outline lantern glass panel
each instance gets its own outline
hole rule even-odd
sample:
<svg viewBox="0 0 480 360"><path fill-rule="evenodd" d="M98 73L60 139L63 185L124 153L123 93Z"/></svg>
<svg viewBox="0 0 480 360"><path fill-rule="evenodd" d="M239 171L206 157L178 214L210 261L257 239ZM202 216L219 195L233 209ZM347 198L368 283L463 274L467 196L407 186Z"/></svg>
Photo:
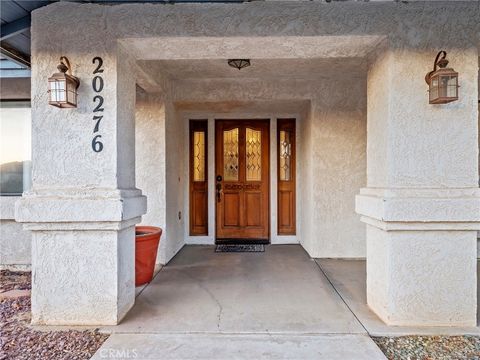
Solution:
<svg viewBox="0 0 480 360"><path fill-rule="evenodd" d="M457 97L457 76L453 75L447 75L441 77L441 88L443 88L444 95L441 96L456 98L454 97Z"/></svg>
<svg viewBox="0 0 480 360"><path fill-rule="evenodd" d="M430 100L437 99L439 95L439 84L438 77L433 77L431 80L430 86L430 90L429 94Z"/></svg>
<svg viewBox="0 0 480 360"><path fill-rule="evenodd" d="M442 104L457 100L458 98L458 77L456 73L449 72L451 73L441 73L436 75L431 78L429 99L430 97L430 103L438 104Z"/></svg>
<svg viewBox="0 0 480 360"><path fill-rule="evenodd" d="M76 104L76 84L71 80L67 80L67 102L72 105L75 106Z"/></svg>
<svg viewBox="0 0 480 360"><path fill-rule="evenodd" d="M62 80L55 79L52 81L50 81L50 101L53 102L62 102L66 101L66 81L62 79Z"/></svg>

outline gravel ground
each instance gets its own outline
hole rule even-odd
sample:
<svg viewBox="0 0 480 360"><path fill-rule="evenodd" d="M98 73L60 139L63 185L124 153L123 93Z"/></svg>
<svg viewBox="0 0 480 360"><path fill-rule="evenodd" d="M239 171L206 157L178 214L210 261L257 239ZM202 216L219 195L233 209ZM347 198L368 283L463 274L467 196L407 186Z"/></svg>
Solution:
<svg viewBox="0 0 480 360"><path fill-rule="evenodd" d="M393 360L459 360L461 359L476 360L480 359L480 337L474 336L403 336L399 337L372 337L388 359Z"/></svg>
<svg viewBox="0 0 480 360"><path fill-rule="evenodd" d="M109 336L105 334L100 334L97 330L81 331L38 331L30 327L30 309L31 305L29 296L24 296L9 298L2 297L2 293L13 290L27 290L31 289L29 272L20 272L0 271L0 360L14 359L19 360L78 360L89 359Z"/></svg>
<svg viewBox="0 0 480 360"><path fill-rule="evenodd" d="M0 273L0 293L15 289L20 290L31 290L31 272L13 272L6 270L2 270Z"/></svg>

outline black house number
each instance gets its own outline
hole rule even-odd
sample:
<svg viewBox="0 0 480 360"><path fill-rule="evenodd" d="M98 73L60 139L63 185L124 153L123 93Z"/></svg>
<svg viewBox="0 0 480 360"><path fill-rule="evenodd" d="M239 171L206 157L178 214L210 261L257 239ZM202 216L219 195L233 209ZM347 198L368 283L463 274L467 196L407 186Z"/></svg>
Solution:
<svg viewBox="0 0 480 360"><path fill-rule="evenodd" d="M104 80L102 76L104 69L102 68L103 64L103 59L100 57L93 57L92 63L97 66L93 72L94 77L92 79L92 89L96 94L93 98L93 115L94 127L93 131L94 137L93 137L91 145L94 152L101 152L103 149L103 144L101 140L102 136L99 132L100 132L100 123L103 118L104 104L104 99L101 94L103 90L104 86Z"/></svg>

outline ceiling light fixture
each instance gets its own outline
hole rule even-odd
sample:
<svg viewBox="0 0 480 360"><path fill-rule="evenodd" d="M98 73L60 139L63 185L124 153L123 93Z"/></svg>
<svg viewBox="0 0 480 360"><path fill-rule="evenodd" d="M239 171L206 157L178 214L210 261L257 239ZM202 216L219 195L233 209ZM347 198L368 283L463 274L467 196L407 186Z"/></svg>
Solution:
<svg viewBox="0 0 480 360"><path fill-rule="evenodd" d="M251 59L229 59L228 61L228 65L237 69L240 70L251 65L250 60Z"/></svg>

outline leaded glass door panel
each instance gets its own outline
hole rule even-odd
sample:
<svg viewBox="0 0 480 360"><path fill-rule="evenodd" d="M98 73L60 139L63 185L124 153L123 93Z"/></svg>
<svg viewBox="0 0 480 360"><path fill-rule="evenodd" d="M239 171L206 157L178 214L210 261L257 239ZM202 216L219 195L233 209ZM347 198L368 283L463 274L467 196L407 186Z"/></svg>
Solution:
<svg viewBox="0 0 480 360"><path fill-rule="evenodd" d="M251 241L268 241L269 237L269 120L216 120L216 159L215 163L216 179L215 185L216 199L216 233L217 241L236 241L240 240Z"/></svg>

